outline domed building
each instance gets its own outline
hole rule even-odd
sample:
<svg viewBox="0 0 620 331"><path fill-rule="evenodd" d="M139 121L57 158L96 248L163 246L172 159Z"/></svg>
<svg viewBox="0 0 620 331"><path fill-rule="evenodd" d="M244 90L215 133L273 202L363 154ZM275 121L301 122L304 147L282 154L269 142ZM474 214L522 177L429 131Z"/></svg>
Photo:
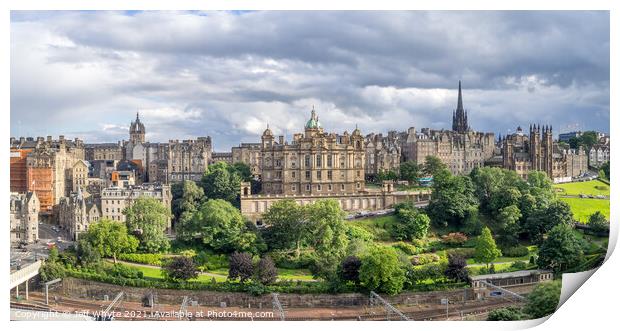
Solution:
<svg viewBox="0 0 620 331"><path fill-rule="evenodd" d="M352 135L347 134L325 133L313 106L311 114L304 127L304 133L295 133L291 143L285 142L282 135L276 139L268 125L261 138L261 166L262 194L340 194L358 192L364 190L364 172L365 158L364 139L360 130L356 128Z"/></svg>

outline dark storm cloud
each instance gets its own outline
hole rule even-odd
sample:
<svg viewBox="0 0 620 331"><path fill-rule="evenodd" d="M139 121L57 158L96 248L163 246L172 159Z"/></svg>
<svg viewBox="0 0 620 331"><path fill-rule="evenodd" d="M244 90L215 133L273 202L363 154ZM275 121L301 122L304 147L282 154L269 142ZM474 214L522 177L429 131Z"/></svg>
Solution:
<svg viewBox="0 0 620 331"><path fill-rule="evenodd" d="M139 108L147 125L147 138L155 142L211 134L219 151L245 140L256 140L268 121L277 134L299 132L311 106L316 106L324 126L331 130L351 130L357 122L364 132L427 126L450 127L451 111L456 106L456 82L463 79L466 108L470 111L471 126L479 130L503 132L531 122L547 122L562 130L573 128L609 131L609 12L331 12L150 12L21 12L11 14L11 130L14 135L36 135L80 133L95 141L126 139L116 128L125 126Z"/></svg>

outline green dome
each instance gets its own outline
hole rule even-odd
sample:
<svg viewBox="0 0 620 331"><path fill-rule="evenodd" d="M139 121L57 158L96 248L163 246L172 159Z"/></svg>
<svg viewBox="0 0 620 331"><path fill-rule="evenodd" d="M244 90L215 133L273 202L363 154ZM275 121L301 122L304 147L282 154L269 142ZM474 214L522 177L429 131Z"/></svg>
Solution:
<svg viewBox="0 0 620 331"><path fill-rule="evenodd" d="M315 112L314 108L313 108L311 113L311 117L307 122L305 126L305 128L312 129L317 129L321 127L318 117Z"/></svg>

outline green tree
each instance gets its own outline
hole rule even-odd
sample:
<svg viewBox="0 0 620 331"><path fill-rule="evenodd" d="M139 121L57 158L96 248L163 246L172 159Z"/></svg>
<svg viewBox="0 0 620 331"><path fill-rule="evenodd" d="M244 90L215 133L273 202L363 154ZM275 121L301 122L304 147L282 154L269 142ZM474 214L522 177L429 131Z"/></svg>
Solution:
<svg viewBox="0 0 620 331"><path fill-rule="evenodd" d="M505 308L500 308L490 311L487 318L487 321L511 321L522 320L527 319L527 315L523 313L520 307L507 307Z"/></svg>
<svg viewBox="0 0 620 331"><path fill-rule="evenodd" d="M83 239L78 240L77 247L77 255L80 262L83 266L92 265L96 264L101 261L101 256L99 251L86 239L82 238Z"/></svg>
<svg viewBox="0 0 620 331"><path fill-rule="evenodd" d="M608 180L610 180L610 165L609 161L605 163L601 166L601 169L604 173L605 174L604 178Z"/></svg>
<svg viewBox="0 0 620 331"><path fill-rule="evenodd" d="M529 193L531 194L537 199L551 200L555 194L552 187L553 183L546 173L541 171L532 171L528 173L527 183L529 184L530 191Z"/></svg>
<svg viewBox="0 0 620 331"><path fill-rule="evenodd" d="M172 210L175 217L180 223L185 219L191 218L191 214L197 210L204 198L204 192L202 188L197 185L194 181L186 180L181 183L172 184L179 186L178 193L173 193Z"/></svg>
<svg viewBox="0 0 620 331"><path fill-rule="evenodd" d="M485 263L488 270L489 264L497 258L501 256L501 251L497 247L495 241L492 236L490 229L486 227L482 229L482 234L477 238L476 243L474 255L474 260L479 263Z"/></svg>
<svg viewBox="0 0 620 331"><path fill-rule="evenodd" d="M267 229L268 235L268 242L270 247L274 248L291 249L295 249L297 259L300 255L302 244L306 236L307 229L306 210L303 206L298 205L294 200L286 199L273 203L267 211L263 215L263 221L270 227Z"/></svg>
<svg viewBox="0 0 620 331"><path fill-rule="evenodd" d="M427 208L429 216L430 216L435 225L444 227L448 225L461 226L471 213L475 212L478 207L478 202L475 195L472 181L469 177L463 176L453 176L446 168L438 171L434 177L433 184L433 190L431 196L431 200Z"/></svg>
<svg viewBox="0 0 620 331"><path fill-rule="evenodd" d="M438 157L429 155L425 158L425 162L423 167L423 171L426 175L430 175L435 176L442 170L447 169L447 167Z"/></svg>
<svg viewBox="0 0 620 331"><path fill-rule="evenodd" d="M575 234L570 226L566 224L558 224L549 232L547 238L542 243L539 249L537 264L541 268L554 270L554 272L560 272L579 264L583 258L582 242Z"/></svg>
<svg viewBox="0 0 620 331"><path fill-rule="evenodd" d="M413 161L407 161L400 164L399 173L400 171L400 179L408 181L411 186L417 184L417 181L421 174L421 170L417 163Z"/></svg>
<svg viewBox="0 0 620 331"><path fill-rule="evenodd" d="M315 262L315 274L320 277L327 278L335 278L338 264L345 256L348 243L347 232L347 228L344 222L345 214L336 200L330 199L319 200L307 206L308 239L315 252L317 258Z"/></svg>
<svg viewBox="0 0 620 331"><path fill-rule="evenodd" d="M186 281L190 279L196 279L199 274L197 267L194 262L192 258L185 256L175 256L170 261L165 264L161 271L165 279L173 281Z"/></svg>
<svg viewBox="0 0 620 331"><path fill-rule="evenodd" d="M219 199L214 199L203 203L199 210L195 212L191 220L183 228L184 232L182 236L185 238L193 238L193 240L199 240L210 248L219 251L227 252L238 251L253 251L257 237L255 232L249 230L246 225L243 217L238 209L233 206L230 202Z"/></svg>
<svg viewBox="0 0 620 331"><path fill-rule="evenodd" d="M603 214L599 211L597 211L589 216L588 226L589 226L591 230L598 234L602 234L608 232L609 230L609 223Z"/></svg>
<svg viewBox="0 0 620 331"><path fill-rule="evenodd" d="M231 170L237 173L243 182L244 181L251 181L253 178L250 167L246 164L242 162L236 162L231 166Z"/></svg>
<svg viewBox="0 0 620 331"><path fill-rule="evenodd" d="M519 220L522 215L519 209L516 205L511 205L501 209L498 214L497 219L501 227L500 234L500 238L504 245L511 246L517 244L520 230Z"/></svg>
<svg viewBox="0 0 620 331"><path fill-rule="evenodd" d="M524 232L528 234L531 240L537 242L541 242L544 235L550 231L555 226L559 224L572 224L573 220L573 215L569 205L561 200L557 199L552 201L551 201L547 207L535 210L527 219L523 219L521 227Z"/></svg>
<svg viewBox="0 0 620 331"><path fill-rule="evenodd" d="M560 281L554 281L552 282L542 283L536 286L532 292L527 297L527 301L525 306L522 311L534 319L541 318L553 313L556 309L559 303L562 285Z"/></svg>
<svg viewBox="0 0 620 331"><path fill-rule="evenodd" d="M113 257L115 264L118 254L124 253L130 253L134 252L138 246L138 240L133 236L128 234L127 228L125 224L109 220L104 218L90 225L86 234L82 235L82 240L85 240L90 245L90 249L94 250L93 254L97 254L101 257Z"/></svg>
<svg viewBox="0 0 620 331"><path fill-rule="evenodd" d="M359 269L359 277L361 284L368 289L392 295L399 293L402 289L405 281L405 273L399 261L398 256L393 248L386 246L372 246L365 255L361 257L361 265Z"/></svg>
<svg viewBox="0 0 620 331"><path fill-rule="evenodd" d="M238 198L240 191L240 184L242 179L236 171L223 162L217 162L209 166L201 180L201 185L207 199L223 199L235 205L239 204Z"/></svg>
<svg viewBox="0 0 620 331"><path fill-rule="evenodd" d="M126 224L129 232L136 235L140 242L139 248L143 251L151 253L160 252L168 250L170 246L168 238L166 236L166 230L168 226L171 215L170 211L159 201L151 197L140 197L134 201L132 205L124 210L123 212L126 217Z"/></svg>
<svg viewBox="0 0 620 331"><path fill-rule="evenodd" d="M394 225L392 229L392 236L397 240L402 240L421 239L425 237L430 226L430 218L425 214L421 212L413 205L409 205L405 206L398 206L395 208L398 221Z"/></svg>

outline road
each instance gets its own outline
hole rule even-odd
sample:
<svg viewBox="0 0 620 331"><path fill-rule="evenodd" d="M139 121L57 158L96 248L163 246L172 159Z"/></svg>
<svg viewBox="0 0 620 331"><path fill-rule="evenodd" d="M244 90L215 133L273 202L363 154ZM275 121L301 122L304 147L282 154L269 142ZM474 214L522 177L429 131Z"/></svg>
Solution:
<svg viewBox="0 0 620 331"><path fill-rule="evenodd" d="M45 223L39 223L39 239L37 243L27 245L21 248L15 247L11 247L10 256L11 266L11 270L17 269L19 266L33 262L38 259L47 258L49 254L48 243L54 242L59 251L63 251L73 244L74 242L66 240L67 236L66 233L61 232L57 232L52 229L52 225ZM58 240L59 236L61 240Z"/></svg>

